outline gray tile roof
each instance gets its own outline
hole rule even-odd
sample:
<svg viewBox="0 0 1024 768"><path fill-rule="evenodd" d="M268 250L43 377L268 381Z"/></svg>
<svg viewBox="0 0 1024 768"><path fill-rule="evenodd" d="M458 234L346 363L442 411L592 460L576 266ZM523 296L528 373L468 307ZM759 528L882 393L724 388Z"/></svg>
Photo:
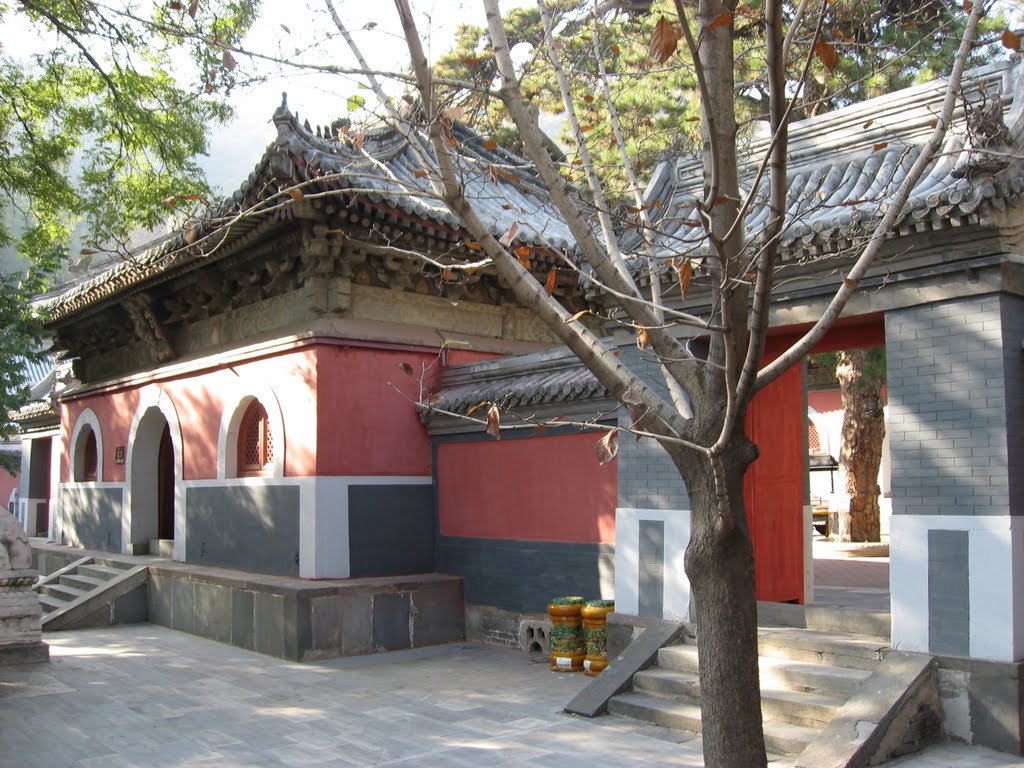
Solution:
<svg viewBox="0 0 1024 768"><path fill-rule="evenodd" d="M920 153L942 104L945 81L934 81L792 124L789 131L788 205L782 242L783 260L793 260L841 250L873 226ZM975 106L995 104L1008 130L995 154L982 152L968 130L962 109L947 136L943 150L914 187L898 227L899 234L958 226L1017 203L1024 192L1024 172L1019 162L1011 163L997 152L1024 146L1024 65L1004 62L965 74L965 95ZM660 165L646 191L647 202L659 201L655 252L661 256L709 254L710 248L700 226L695 204L704 184L700 163L685 159ZM748 240L756 244L769 213L766 203L767 178L760 182L745 221ZM768 149L769 137L752 141L741 165L741 183L748 192L754 184L756 165Z"/></svg>
<svg viewBox="0 0 1024 768"><path fill-rule="evenodd" d="M273 116L278 136L267 149L251 174L196 235L213 233L231 245L254 235L256 230L289 215L287 211L279 212L276 220L254 215L223 227L224 220L283 189L314 180L316 188L304 187L306 192L332 190L367 202L379 215L406 221L410 227L429 228L454 242L469 240L461 224L434 195L416 154L397 130L382 128L364 133L358 143L351 138L325 138L330 132L302 124L283 102ZM574 240L525 160L491 144L460 123L453 124L453 140L458 143L459 167L468 197L493 234L501 237L514 221L521 227L514 243L557 250L574 248ZM56 319L140 285L209 260L210 244L204 251L188 247L180 230L146 245L101 273L39 302Z"/></svg>
<svg viewBox="0 0 1024 768"><path fill-rule="evenodd" d="M607 390L566 347L556 347L539 352L447 367L441 373L438 390L431 401L435 408L464 414L470 409L484 402L492 402L517 411L523 416L528 416L531 410L543 406L609 398ZM483 412L474 415L483 417Z"/></svg>

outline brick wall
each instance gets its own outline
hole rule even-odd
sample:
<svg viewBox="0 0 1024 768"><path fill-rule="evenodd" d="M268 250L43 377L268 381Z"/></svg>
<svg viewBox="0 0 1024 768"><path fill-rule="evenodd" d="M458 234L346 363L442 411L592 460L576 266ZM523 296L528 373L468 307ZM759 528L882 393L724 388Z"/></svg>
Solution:
<svg viewBox="0 0 1024 768"><path fill-rule="evenodd" d="M1008 381L1003 348L1003 315L1012 311L1005 296L985 296L890 312L886 317L889 412L888 426L891 445L893 514L991 515L1007 514L1009 501L1009 468L1007 439L1008 397L1014 389L1019 400L1021 388L1018 357L1015 381Z"/></svg>
<svg viewBox="0 0 1024 768"><path fill-rule="evenodd" d="M1005 383L1005 391L1007 435L1007 463L1010 515L1024 515L1024 347L1024 298L1007 296L1002 299L1002 319Z"/></svg>
<svg viewBox="0 0 1024 768"><path fill-rule="evenodd" d="M689 509L689 501L685 486L677 470L661 447L652 438L642 438L638 441L626 434L620 434L618 464L618 506L646 509ZM669 398L662 374L650 355L632 347L622 347L620 351L620 360L642 376L662 397ZM628 427L630 422L624 409L620 409L620 426Z"/></svg>

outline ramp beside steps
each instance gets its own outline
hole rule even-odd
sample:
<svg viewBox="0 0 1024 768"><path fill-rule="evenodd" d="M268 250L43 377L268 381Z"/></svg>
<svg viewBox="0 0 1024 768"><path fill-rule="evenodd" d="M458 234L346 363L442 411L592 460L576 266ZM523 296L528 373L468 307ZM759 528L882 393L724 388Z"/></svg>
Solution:
<svg viewBox="0 0 1024 768"><path fill-rule="evenodd" d="M146 602L144 592L148 574L148 566L131 564L112 559L84 557L39 580L33 587L38 594L43 614L41 628L45 631L110 625L117 623L146 620Z"/></svg>

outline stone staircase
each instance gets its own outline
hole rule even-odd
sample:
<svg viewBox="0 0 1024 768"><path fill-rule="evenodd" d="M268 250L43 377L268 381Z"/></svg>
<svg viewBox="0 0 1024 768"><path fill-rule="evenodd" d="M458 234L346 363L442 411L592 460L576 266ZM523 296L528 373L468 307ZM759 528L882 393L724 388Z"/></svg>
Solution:
<svg viewBox="0 0 1024 768"><path fill-rule="evenodd" d="M795 756L802 752L832 720L843 705L878 668L889 649L889 641L882 637L788 627L760 627L759 632L759 655L764 731L767 749L772 754ZM691 626L684 643L661 648L658 652L656 665L634 674L632 689L611 698L607 704L609 713L640 719L673 729L699 734L701 727L697 647Z"/></svg>
<svg viewBox="0 0 1024 768"><path fill-rule="evenodd" d="M39 580L33 587L38 594L43 614L42 629L49 631L87 626L105 626L117 622L114 614L120 609L122 621L127 620L124 615L140 612L125 605L130 593L146 583L149 568L111 559L85 557ZM142 600L142 615L135 620L145 621L145 601Z"/></svg>

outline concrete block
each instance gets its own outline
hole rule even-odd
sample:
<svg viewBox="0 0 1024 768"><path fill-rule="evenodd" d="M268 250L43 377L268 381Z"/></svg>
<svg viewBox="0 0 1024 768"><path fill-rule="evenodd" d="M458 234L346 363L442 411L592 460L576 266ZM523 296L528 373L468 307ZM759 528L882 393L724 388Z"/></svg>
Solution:
<svg viewBox="0 0 1024 768"><path fill-rule="evenodd" d="M974 672L967 679L970 708L970 718L973 743L982 745L1005 752L1020 754L1024 749L1024 724L1020 718L1024 704L1024 686L1020 677L1013 675L991 675Z"/></svg>
<svg viewBox="0 0 1024 768"><path fill-rule="evenodd" d="M285 653L284 634L285 627L284 604L284 596L267 593L254 593L254 628L255 632L254 645L254 651L277 657L283 658Z"/></svg>
<svg viewBox="0 0 1024 768"><path fill-rule="evenodd" d="M343 594L341 598L342 632L342 656L368 654L374 650L373 637L373 601L371 595L353 594Z"/></svg>
<svg viewBox="0 0 1024 768"><path fill-rule="evenodd" d="M148 589L146 584L141 584L115 599L112 605L111 618L111 624L138 623L148 622Z"/></svg>
<svg viewBox="0 0 1024 768"><path fill-rule="evenodd" d="M440 644L462 640L465 636L464 606L461 583L452 583L418 590L411 593L413 623L412 636L412 646L417 647Z"/></svg>
<svg viewBox="0 0 1024 768"><path fill-rule="evenodd" d="M373 628L372 641L374 648L391 651L411 648L411 640L409 627L410 609L409 593L398 593L377 594L373 596L372 623Z"/></svg>
<svg viewBox="0 0 1024 768"><path fill-rule="evenodd" d="M337 651L337 655L342 655L343 639L343 626L344 618L342 597L338 594L312 598L310 602L312 631L311 648L315 651Z"/></svg>
<svg viewBox="0 0 1024 768"><path fill-rule="evenodd" d="M231 588L231 637L229 643L250 650L255 650L255 624L254 593L245 589Z"/></svg>
<svg viewBox="0 0 1024 768"><path fill-rule="evenodd" d="M171 619L170 628L192 634L195 628L194 595L193 582L187 578L170 578L171 592Z"/></svg>
<svg viewBox="0 0 1024 768"><path fill-rule="evenodd" d="M148 581L148 621L167 627L171 627L172 617L172 583L174 579L170 577L151 572Z"/></svg>
<svg viewBox="0 0 1024 768"><path fill-rule="evenodd" d="M219 642L230 643L232 633L231 622L232 618L231 605L231 588L220 584L196 582L194 586L195 604L195 633L199 635Z"/></svg>

